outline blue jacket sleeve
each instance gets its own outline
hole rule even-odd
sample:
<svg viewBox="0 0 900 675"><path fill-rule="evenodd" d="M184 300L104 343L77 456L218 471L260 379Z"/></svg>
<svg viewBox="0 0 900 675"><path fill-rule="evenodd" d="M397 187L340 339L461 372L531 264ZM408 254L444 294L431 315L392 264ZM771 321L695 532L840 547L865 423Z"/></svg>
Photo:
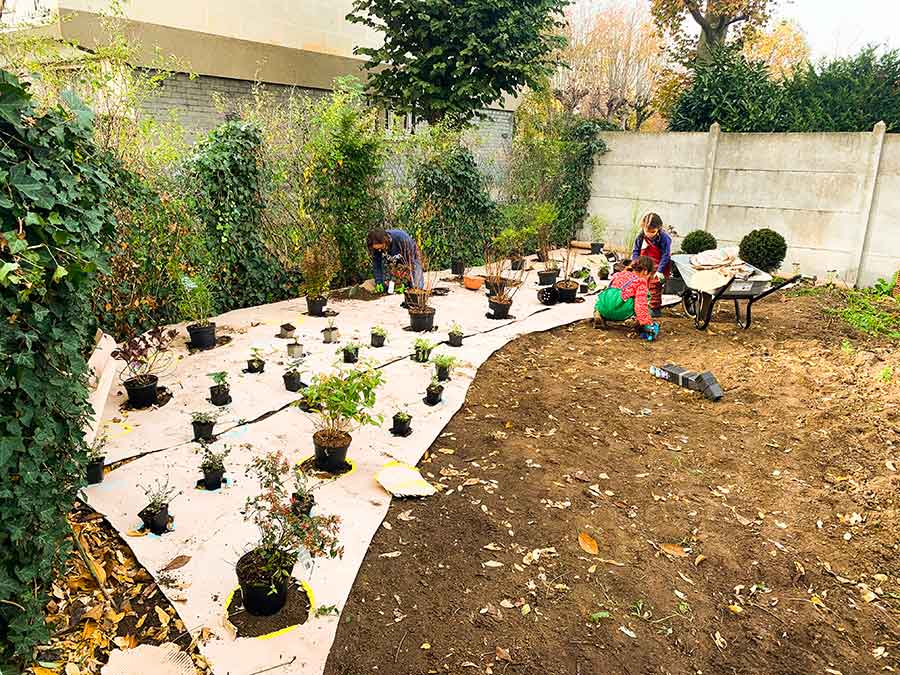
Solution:
<svg viewBox="0 0 900 675"><path fill-rule="evenodd" d="M640 256L643 240L643 233L641 233L636 237L633 249L631 259L634 260Z"/></svg>
<svg viewBox="0 0 900 675"><path fill-rule="evenodd" d="M670 264L672 239L666 232L660 232L660 241L661 257L657 272L664 272Z"/></svg>
<svg viewBox="0 0 900 675"><path fill-rule="evenodd" d="M372 256L372 264L374 280L376 284L384 284L384 272L383 255L381 251L373 251Z"/></svg>

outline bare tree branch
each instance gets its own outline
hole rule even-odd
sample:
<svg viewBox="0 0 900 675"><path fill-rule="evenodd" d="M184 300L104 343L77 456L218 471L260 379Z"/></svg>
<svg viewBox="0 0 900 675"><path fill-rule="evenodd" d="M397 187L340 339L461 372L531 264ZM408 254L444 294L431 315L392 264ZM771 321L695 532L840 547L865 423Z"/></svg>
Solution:
<svg viewBox="0 0 900 675"><path fill-rule="evenodd" d="M685 4L695 21L705 30L709 30L712 27L695 0L684 0Z"/></svg>

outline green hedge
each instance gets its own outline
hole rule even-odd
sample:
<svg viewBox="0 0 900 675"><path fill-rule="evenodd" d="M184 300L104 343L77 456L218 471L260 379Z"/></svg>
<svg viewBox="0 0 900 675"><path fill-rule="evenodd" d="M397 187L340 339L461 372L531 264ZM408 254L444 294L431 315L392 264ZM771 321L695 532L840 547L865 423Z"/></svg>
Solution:
<svg viewBox="0 0 900 675"><path fill-rule="evenodd" d="M27 659L33 646L49 638L44 619L45 587L66 554L67 515L83 482L87 456L82 430L88 418L86 362L96 325L90 305L97 272L105 269L105 247L114 232L114 217L108 205L116 171L111 160L98 152L92 141L92 114L73 96L64 95L68 110L56 108L40 113L34 109L27 88L5 71L0 71L0 300L3 316L0 332L0 584L0 619L0 654Z"/></svg>

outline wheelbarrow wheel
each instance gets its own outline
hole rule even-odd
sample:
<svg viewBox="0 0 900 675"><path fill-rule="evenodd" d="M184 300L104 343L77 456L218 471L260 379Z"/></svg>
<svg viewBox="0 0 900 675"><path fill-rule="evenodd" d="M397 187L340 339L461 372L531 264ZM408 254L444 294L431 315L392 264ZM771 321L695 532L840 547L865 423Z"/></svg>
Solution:
<svg viewBox="0 0 900 675"><path fill-rule="evenodd" d="M682 296L682 305L686 314L691 317L695 317L697 310L697 295L690 289L685 289L685 290Z"/></svg>

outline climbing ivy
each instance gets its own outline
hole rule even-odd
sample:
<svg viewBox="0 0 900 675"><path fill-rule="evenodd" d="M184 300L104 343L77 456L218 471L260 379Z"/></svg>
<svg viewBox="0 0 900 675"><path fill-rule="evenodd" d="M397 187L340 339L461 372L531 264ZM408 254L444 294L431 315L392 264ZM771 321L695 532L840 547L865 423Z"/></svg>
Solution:
<svg viewBox="0 0 900 675"><path fill-rule="evenodd" d="M104 248L116 229L108 198L118 170L111 159L93 145L93 115L74 95L64 94L65 106L37 112L26 87L12 75L0 69L0 307L0 478L0 597L0 656L28 658L34 645L48 639L43 611L46 584L66 555L67 514L83 481L87 457L82 430L88 418L86 360L96 325L90 308L96 273L106 268Z"/></svg>

